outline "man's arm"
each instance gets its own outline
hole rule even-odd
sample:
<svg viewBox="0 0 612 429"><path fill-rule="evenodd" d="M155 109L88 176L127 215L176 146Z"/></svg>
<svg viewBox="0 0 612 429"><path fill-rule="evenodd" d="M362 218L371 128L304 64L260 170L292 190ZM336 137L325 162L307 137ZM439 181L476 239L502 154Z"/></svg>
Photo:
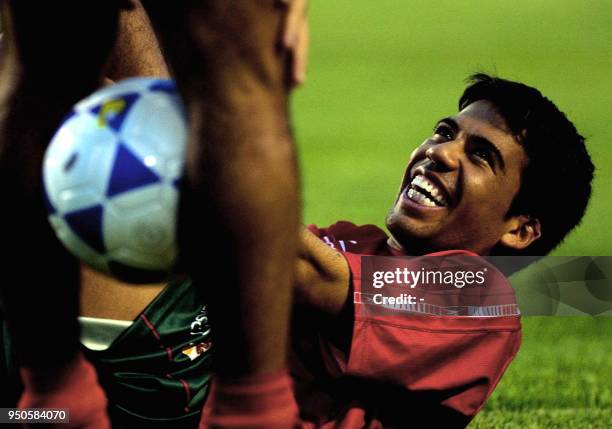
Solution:
<svg viewBox="0 0 612 429"><path fill-rule="evenodd" d="M328 316L337 316L345 309L350 291L350 275L348 263L339 251L330 247L304 226L300 233L300 246L296 265L295 294L296 304L308 306Z"/></svg>
<svg viewBox="0 0 612 429"><path fill-rule="evenodd" d="M113 51L105 68L105 76L113 81L117 81L125 78L137 76L147 76L169 78L170 74L162 53L159 43L151 25L149 18L139 0L132 0L133 8L129 10L122 10L119 16L119 24L117 39Z"/></svg>

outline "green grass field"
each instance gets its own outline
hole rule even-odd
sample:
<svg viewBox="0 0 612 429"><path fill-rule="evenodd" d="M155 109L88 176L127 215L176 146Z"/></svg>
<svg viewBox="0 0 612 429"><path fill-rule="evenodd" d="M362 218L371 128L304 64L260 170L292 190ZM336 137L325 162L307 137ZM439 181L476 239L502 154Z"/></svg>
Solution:
<svg viewBox="0 0 612 429"><path fill-rule="evenodd" d="M395 195L407 160L412 150L429 135L437 119L455 113L457 100L464 87L464 79L475 70L483 70L536 86L572 118L578 128L588 139L588 146L598 169L591 206L583 224L556 253L566 255L612 254L612 230L602 220L612 215L612 148L612 129L609 125L612 88L612 4L608 1L531 0L507 1L420 1L311 0L312 51L307 85L299 91L294 101L295 125L299 143L304 183L305 221L325 224L344 217L360 223L382 224Z"/></svg>
<svg viewBox="0 0 612 429"><path fill-rule="evenodd" d="M588 141L588 147L597 168L593 197L583 224L554 252L558 255L612 255L612 229L609 222L612 211L612 128L609 124L612 84L612 3L608 1L529 0L507 1L417 1L311 0L312 49L307 86L297 92L293 105L304 187L304 222L326 224L340 219L383 225L385 214L392 204L410 152L429 135L436 119L455 113L457 100L464 86L465 77L478 69L536 86L565 111ZM612 318L528 318L524 318L524 340L522 349L483 412L477 418L471 428L612 428Z"/></svg>
<svg viewBox="0 0 612 429"><path fill-rule="evenodd" d="M541 428L612 428L612 342L609 337L612 332L612 317L564 317L560 318L546 317L525 317L523 321L523 343L519 353L481 414L477 416L470 428L506 428L510 429Z"/></svg>

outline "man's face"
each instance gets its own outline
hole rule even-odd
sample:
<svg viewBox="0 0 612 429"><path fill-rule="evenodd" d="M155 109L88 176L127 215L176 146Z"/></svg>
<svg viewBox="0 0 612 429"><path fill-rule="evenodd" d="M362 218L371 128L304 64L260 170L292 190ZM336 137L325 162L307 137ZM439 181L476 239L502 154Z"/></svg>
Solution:
<svg viewBox="0 0 612 429"><path fill-rule="evenodd" d="M480 100L469 105L455 116L443 119L436 124L432 136L423 142L412 154L405 173L397 199L387 218L387 226L392 235L389 244L410 254L419 254L448 249L464 249L486 255L511 228L506 215L513 200L519 190L522 172L528 161L526 153L507 128L504 120L490 101Z"/></svg>

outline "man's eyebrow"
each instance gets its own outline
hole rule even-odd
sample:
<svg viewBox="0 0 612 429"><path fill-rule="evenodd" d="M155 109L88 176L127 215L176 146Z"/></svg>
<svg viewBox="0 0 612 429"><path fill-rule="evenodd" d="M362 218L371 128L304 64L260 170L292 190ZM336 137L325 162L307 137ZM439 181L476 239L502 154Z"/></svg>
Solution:
<svg viewBox="0 0 612 429"><path fill-rule="evenodd" d="M453 118L451 117L445 117L447 118L443 118L438 121L437 120L436 126L441 125L439 124L444 124L450 127L454 133L458 133L460 129L458 122Z"/></svg>

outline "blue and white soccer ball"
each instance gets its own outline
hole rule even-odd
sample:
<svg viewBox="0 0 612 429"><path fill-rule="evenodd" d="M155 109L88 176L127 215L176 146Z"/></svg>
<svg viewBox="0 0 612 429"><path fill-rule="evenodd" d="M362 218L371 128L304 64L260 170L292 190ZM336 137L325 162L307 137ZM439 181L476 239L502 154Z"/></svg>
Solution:
<svg viewBox="0 0 612 429"><path fill-rule="evenodd" d="M178 184L182 175L187 137L187 126L182 104L172 81L152 78L131 78L101 89L77 104L63 122L50 143L43 162L43 177L50 222L59 238L72 253L93 268L122 280L137 283L159 281L165 279L172 270L177 255L176 232L176 217L178 197Z"/></svg>

